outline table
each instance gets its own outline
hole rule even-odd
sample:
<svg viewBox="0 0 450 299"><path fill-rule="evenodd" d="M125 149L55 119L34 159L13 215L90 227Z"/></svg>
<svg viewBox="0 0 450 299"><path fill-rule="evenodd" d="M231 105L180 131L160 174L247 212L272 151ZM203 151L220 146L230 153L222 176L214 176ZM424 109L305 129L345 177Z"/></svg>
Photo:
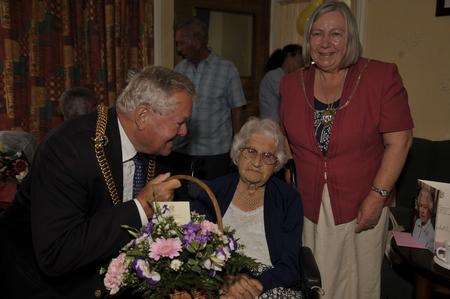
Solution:
<svg viewBox="0 0 450 299"><path fill-rule="evenodd" d="M417 299L426 299L431 298L432 289L441 293L450 295L450 270L445 269L434 263L433 258L433 253L426 249L421 249L405 247L397 245L394 238L392 238L391 243L392 252L391 253L391 259L395 263L400 263L402 266L407 267L414 273L415 279L415 291Z"/></svg>

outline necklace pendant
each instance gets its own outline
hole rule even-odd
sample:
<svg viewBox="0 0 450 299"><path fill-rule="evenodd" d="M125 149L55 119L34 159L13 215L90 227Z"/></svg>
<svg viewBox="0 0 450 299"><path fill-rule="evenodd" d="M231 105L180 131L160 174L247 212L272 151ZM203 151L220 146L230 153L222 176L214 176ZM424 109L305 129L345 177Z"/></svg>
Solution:
<svg viewBox="0 0 450 299"><path fill-rule="evenodd" d="M329 126L332 124L334 117L334 116L336 113L336 109L334 108L328 107L328 108L324 110L321 119L321 121L324 126Z"/></svg>

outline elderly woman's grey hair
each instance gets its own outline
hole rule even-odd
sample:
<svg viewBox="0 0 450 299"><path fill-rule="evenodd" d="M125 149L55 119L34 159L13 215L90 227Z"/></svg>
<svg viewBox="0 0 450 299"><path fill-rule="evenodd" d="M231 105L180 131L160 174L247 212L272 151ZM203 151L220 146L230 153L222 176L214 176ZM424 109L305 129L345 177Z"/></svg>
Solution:
<svg viewBox="0 0 450 299"><path fill-rule="evenodd" d="M90 90L86 88L82 87L74 87L68 89L64 91L59 100L60 104L60 109L63 116L64 120L69 120L89 113L95 110L95 104L96 102L94 93Z"/></svg>
<svg viewBox="0 0 450 299"><path fill-rule="evenodd" d="M240 152L241 149L245 147L251 137L255 134L259 134L267 137L272 139L275 143L276 147L276 152L273 154L278 158L278 162L274 170L275 172L279 170L284 166L288 159L285 146L285 137L282 132L278 124L272 120L268 119L260 119L255 117L251 117L242 127L239 132L235 135L232 146L231 150L230 155L234 163L237 165Z"/></svg>
<svg viewBox="0 0 450 299"><path fill-rule="evenodd" d="M172 97L174 93L185 91L194 98L195 94L195 87L191 81L185 76L170 69L164 67L154 66L145 68L133 76L128 84L117 100L116 105L119 112L126 113L133 111L140 105L150 105L157 113L167 113L174 109L177 104L176 99Z"/></svg>
<svg viewBox="0 0 450 299"><path fill-rule="evenodd" d="M206 24L204 22L197 18L192 18L190 19L182 22L176 25L175 30L175 32L181 29L186 29L192 36L194 38L198 40L205 45L209 44L208 43L209 38L208 33L208 28Z"/></svg>
<svg viewBox="0 0 450 299"><path fill-rule="evenodd" d="M347 50L345 56L344 56L340 66L341 69L346 68L356 63L362 54L362 46L360 41L356 19L347 5L343 2L328 1L317 8L312 14L305 25L303 49L303 58L305 66L309 67L312 62L310 50L310 35L312 27L319 17L329 12L337 11L343 16L346 21L347 33Z"/></svg>
<svg viewBox="0 0 450 299"><path fill-rule="evenodd" d="M33 160L34 154L37 147L37 142L35 137L30 133L22 131L0 131L0 144L4 145L8 150L12 150L18 152L22 152L30 164Z"/></svg>
<svg viewBox="0 0 450 299"><path fill-rule="evenodd" d="M430 190L424 187L422 187L416 200L416 209L418 210L419 208L420 200L424 199L428 204L428 209L431 214L433 213L433 208L434 204L433 200L433 196Z"/></svg>

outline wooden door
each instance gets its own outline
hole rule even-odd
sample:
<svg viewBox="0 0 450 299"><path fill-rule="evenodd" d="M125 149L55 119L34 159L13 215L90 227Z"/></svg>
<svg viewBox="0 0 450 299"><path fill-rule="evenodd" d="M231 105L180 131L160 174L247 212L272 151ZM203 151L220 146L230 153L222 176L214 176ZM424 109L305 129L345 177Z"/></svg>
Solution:
<svg viewBox="0 0 450 299"><path fill-rule="evenodd" d="M244 110L246 117L259 115L258 108L258 92L259 84L264 74L264 65L269 54L270 24L270 0L175 0L174 4L175 20L175 24L182 21L196 16L202 19L202 15L206 12L209 18L209 12L216 13L223 13L223 15L239 15L243 16L244 22L250 18L251 20L251 42L245 41L248 47L248 62L245 56L242 61L235 61L225 55L220 55L227 59L231 60L237 65L243 65L244 70L240 72L241 79L245 95L248 103ZM231 45L236 53L243 51L242 44ZM182 58L177 54L175 49L174 59L176 65Z"/></svg>

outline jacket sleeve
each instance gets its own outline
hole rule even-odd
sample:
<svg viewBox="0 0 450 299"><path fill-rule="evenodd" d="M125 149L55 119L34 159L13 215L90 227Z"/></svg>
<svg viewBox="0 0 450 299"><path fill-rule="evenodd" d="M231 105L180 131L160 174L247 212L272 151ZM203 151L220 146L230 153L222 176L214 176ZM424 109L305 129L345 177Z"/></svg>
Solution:
<svg viewBox="0 0 450 299"><path fill-rule="evenodd" d="M282 244L277 247L279 252L277 253L274 260L271 253L273 267L265 271L259 276L256 278L262 283L265 292L266 291L276 287L294 287L299 281L299 271L298 267L299 263L299 255L302 237L303 213L300 197L298 193L292 189L286 194L287 198L285 198L287 204L283 208L284 216L282 220L282 228L280 236L271 236L275 239L275 243Z"/></svg>
<svg viewBox="0 0 450 299"><path fill-rule="evenodd" d="M395 64L385 64L384 72L383 73L381 102L380 125L379 129L381 133L402 131L412 129L414 126L408 102L408 94L403 84L402 79Z"/></svg>
<svg viewBox="0 0 450 299"><path fill-rule="evenodd" d="M95 159L86 160L86 156L80 153L88 150L81 150L78 144L73 143L69 138L55 138L45 142L41 147L32 167L31 200L31 224L33 244L38 263L42 271L50 276L58 276L71 272L88 265L96 264L118 253L119 249L131 239L128 234L120 225L127 225L140 228L139 214L135 203L131 201L113 206L102 197L105 188L97 188L104 185L102 179L97 176Z"/></svg>

